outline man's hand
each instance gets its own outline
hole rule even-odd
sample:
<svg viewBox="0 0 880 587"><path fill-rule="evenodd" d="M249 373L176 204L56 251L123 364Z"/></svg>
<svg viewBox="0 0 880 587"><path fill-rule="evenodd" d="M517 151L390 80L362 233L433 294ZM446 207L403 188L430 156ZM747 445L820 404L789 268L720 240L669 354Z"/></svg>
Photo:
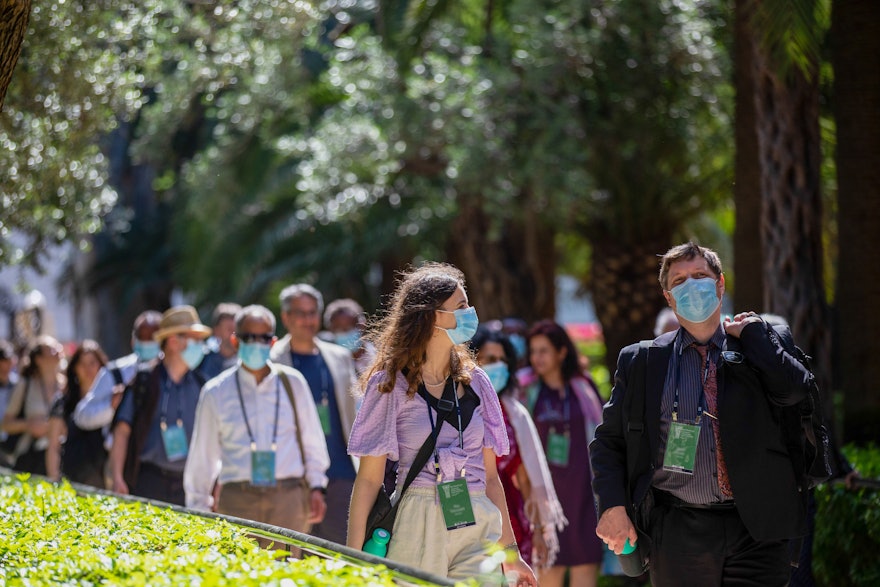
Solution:
<svg viewBox="0 0 880 587"><path fill-rule="evenodd" d="M626 512L624 506L616 506L604 511L597 525L596 533L608 546L615 554L621 554L627 539L627 537L634 546L638 537L635 528Z"/></svg>
<svg viewBox="0 0 880 587"><path fill-rule="evenodd" d="M729 316L724 319L725 333L734 337L739 338L744 327L751 323L762 322L762 318L754 312L744 312L736 315L731 319Z"/></svg>
<svg viewBox="0 0 880 587"><path fill-rule="evenodd" d="M130 492L128 487L123 478L119 477L120 478L114 478L112 484L112 491L119 494L128 495Z"/></svg>
<svg viewBox="0 0 880 587"><path fill-rule="evenodd" d="M326 502L322 491L318 489L312 489L310 492L310 512L306 523L313 524L320 524L324 518L326 511Z"/></svg>

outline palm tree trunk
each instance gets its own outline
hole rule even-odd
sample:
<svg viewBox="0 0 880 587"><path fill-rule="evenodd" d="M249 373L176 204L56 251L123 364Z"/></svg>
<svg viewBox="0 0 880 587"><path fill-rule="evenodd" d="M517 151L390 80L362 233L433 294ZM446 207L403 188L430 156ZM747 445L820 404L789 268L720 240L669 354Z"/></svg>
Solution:
<svg viewBox="0 0 880 587"><path fill-rule="evenodd" d="M822 203L820 195L820 146L818 68L813 66L810 77L799 68L792 68L783 79L771 64L764 50L756 43L753 64L762 196L761 225L764 277L764 309L782 316L789 321L796 343L814 358L814 370L821 390L830 391L830 322L824 287L822 237ZM830 400L824 403L830 409Z"/></svg>
<svg viewBox="0 0 880 587"><path fill-rule="evenodd" d="M11 81L13 71L20 54L25 33L27 29L31 7L31 0L0 0L0 112L2 110L6 93Z"/></svg>
<svg viewBox="0 0 880 587"><path fill-rule="evenodd" d="M735 105L735 178L734 191L735 209L734 254L733 265L735 279L733 295L736 308L742 310L763 311L763 269L760 222L761 212L761 171L759 158L755 103L755 86L753 78L754 44L752 40L753 32L749 23L751 15L750 0L737 0L735 8L735 31L734 80L736 92Z"/></svg>
<svg viewBox="0 0 880 587"><path fill-rule="evenodd" d="M534 210L529 193L525 191L517 197L519 212L512 218L507 219L499 226L493 223L480 196L471 194L463 195L459 198L459 212L453 223L447 258L464 272L468 281L469 301L478 308L481 321L516 316L529 322L555 316L555 281L556 258L553 227L540 220L540 215Z"/></svg>
<svg viewBox="0 0 880 587"><path fill-rule="evenodd" d="M597 316L602 327L606 349L606 365L611 375L615 371L618 355L621 349L634 342L653 337L650 327L661 309L666 305L658 280L659 266L658 254L664 254L671 246L672 237L648 239L635 243L619 242L609 235L592 238L592 270L590 287Z"/></svg>
<svg viewBox="0 0 880 587"><path fill-rule="evenodd" d="M844 393L844 440L866 442L880 440L877 424L880 418L880 343L877 334L880 329L880 265L875 258L880 242L880 4L874 0L835 0L832 5L832 35L834 78L834 106L837 136L836 164L838 177L839 253L836 305L839 318L839 387Z"/></svg>

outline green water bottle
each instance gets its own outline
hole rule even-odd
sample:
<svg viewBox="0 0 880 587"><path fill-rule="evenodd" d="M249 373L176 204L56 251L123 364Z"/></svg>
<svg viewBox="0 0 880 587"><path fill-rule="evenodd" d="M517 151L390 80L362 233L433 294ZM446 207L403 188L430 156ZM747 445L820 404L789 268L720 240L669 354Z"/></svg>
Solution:
<svg viewBox="0 0 880 587"><path fill-rule="evenodd" d="M373 531L372 537L363 545L363 551L376 556L385 557L388 549L388 545L391 535L386 529L378 528Z"/></svg>

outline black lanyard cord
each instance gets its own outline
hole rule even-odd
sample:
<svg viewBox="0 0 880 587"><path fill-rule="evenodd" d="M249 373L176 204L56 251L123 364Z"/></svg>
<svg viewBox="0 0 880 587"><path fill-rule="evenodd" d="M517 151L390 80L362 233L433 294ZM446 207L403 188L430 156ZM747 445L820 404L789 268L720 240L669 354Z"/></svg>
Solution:
<svg viewBox="0 0 880 587"><path fill-rule="evenodd" d="M239 377L240 373L236 372L235 380L244 422L250 439L251 450L256 452L256 440L252 432L245 407ZM279 417L280 391L279 376L276 376L276 388L275 407L273 433L271 449L274 452L277 446L277 434ZM258 398L258 394L255 393L255 397Z"/></svg>

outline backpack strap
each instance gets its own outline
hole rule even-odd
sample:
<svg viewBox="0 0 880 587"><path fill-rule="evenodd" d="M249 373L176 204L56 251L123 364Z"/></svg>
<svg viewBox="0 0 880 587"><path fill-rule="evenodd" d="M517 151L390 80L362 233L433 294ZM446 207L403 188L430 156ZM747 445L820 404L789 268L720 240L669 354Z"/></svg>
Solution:
<svg viewBox="0 0 880 587"><path fill-rule="evenodd" d="M302 439L301 428L299 422L297 406L289 379L283 371L272 368L275 375L281 379L284 388L286 392L292 407L296 432L297 441L305 473L306 461Z"/></svg>
<svg viewBox="0 0 880 587"><path fill-rule="evenodd" d="M115 385L122 385L125 383L120 369L115 366L110 368L110 372L113 378Z"/></svg>

